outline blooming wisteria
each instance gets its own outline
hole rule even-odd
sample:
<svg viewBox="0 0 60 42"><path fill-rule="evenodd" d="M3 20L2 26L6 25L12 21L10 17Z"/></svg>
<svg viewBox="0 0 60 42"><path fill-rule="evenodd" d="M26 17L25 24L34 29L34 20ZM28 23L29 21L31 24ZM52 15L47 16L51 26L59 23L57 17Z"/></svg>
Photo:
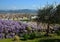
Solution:
<svg viewBox="0 0 60 42"><path fill-rule="evenodd" d="M29 29L31 31L35 29L31 27L33 27L34 26L30 26L30 28L28 24L17 21L7 20L0 20L0 36L1 40L3 38L13 38L16 34L20 36L23 36L23 33L27 33Z"/></svg>

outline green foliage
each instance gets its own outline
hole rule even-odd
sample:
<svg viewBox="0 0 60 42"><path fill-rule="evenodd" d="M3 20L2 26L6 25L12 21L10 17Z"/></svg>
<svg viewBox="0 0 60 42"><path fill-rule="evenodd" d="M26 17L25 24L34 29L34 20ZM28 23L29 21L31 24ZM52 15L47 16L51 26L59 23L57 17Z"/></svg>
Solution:
<svg viewBox="0 0 60 42"><path fill-rule="evenodd" d="M20 40L26 40L30 37L29 36L28 34L24 34L23 37L24 38Z"/></svg>
<svg viewBox="0 0 60 42"><path fill-rule="evenodd" d="M35 34L36 38L41 38L43 36L39 33L35 33L36 35Z"/></svg>
<svg viewBox="0 0 60 42"><path fill-rule="evenodd" d="M52 22L55 23L60 24L60 3L58 6L57 5L55 9L57 10L53 13L55 13L52 18L51 20L55 20Z"/></svg>
<svg viewBox="0 0 60 42"><path fill-rule="evenodd" d="M57 35L60 35L60 30L56 30L58 31L55 31Z"/></svg>
<svg viewBox="0 0 60 42"><path fill-rule="evenodd" d="M31 39L40 38L44 37L44 34L43 34L39 32L31 32L33 33L25 34L24 33L23 39L20 40L26 40Z"/></svg>
<svg viewBox="0 0 60 42"><path fill-rule="evenodd" d="M43 9L39 9L38 12L38 16L36 20L37 20L37 23L40 22L49 24L47 26L46 34L48 37L49 29L49 25L52 24L60 24L60 3L58 6L57 5L55 9L53 6L54 5L50 5L46 7L46 5ZM58 32L58 34L59 34L59 33Z"/></svg>
<svg viewBox="0 0 60 42"><path fill-rule="evenodd" d="M29 35L29 39L34 39L35 37L35 33L33 32Z"/></svg>
<svg viewBox="0 0 60 42"><path fill-rule="evenodd" d="M47 23L52 23L50 24L55 23L56 23L60 24L60 4L56 6L56 8L53 7L53 5L47 6L47 9L46 6L42 9L39 9L38 12L38 16L37 21Z"/></svg>
<svg viewBox="0 0 60 42"><path fill-rule="evenodd" d="M46 39L45 40L41 40L38 42L60 42L60 39Z"/></svg>
<svg viewBox="0 0 60 42"><path fill-rule="evenodd" d="M46 33L40 32L35 32L35 36L36 38L40 38L44 37L44 34Z"/></svg>
<svg viewBox="0 0 60 42"><path fill-rule="evenodd" d="M48 8L44 7L43 9L39 9L38 12L38 20L36 21L45 22L46 23L47 21L47 24L50 20L49 21L50 16L50 12L52 8L53 10L53 6L51 5L49 6L46 7Z"/></svg>
<svg viewBox="0 0 60 42"><path fill-rule="evenodd" d="M56 13L60 15L60 4L55 8L57 8Z"/></svg>
<svg viewBox="0 0 60 42"><path fill-rule="evenodd" d="M35 37L35 33L33 31L32 33L26 34L23 35L23 39L20 40L25 40L37 38Z"/></svg>

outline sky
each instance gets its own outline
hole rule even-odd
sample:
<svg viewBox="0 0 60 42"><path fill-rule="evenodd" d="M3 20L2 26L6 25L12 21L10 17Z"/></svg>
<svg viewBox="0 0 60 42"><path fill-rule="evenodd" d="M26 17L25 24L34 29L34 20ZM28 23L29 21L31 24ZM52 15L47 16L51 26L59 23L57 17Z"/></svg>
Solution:
<svg viewBox="0 0 60 42"><path fill-rule="evenodd" d="M59 4L60 2L60 0L0 0L0 10L9 10L13 9L11 10L20 9L39 9L41 7L45 7L43 6L48 4L46 3L51 4L52 4L56 2L56 4Z"/></svg>

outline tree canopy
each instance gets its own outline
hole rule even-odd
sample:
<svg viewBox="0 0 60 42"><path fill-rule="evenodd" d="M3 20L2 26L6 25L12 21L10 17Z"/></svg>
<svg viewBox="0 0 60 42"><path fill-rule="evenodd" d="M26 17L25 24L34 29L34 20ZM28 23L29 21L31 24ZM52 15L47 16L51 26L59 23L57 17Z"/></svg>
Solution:
<svg viewBox="0 0 60 42"><path fill-rule="evenodd" d="M58 23L59 25L60 21L60 4L58 5L54 8L54 6L52 5L47 6L42 9L39 9L38 12L38 16L37 21L39 22L52 23Z"/></svg>

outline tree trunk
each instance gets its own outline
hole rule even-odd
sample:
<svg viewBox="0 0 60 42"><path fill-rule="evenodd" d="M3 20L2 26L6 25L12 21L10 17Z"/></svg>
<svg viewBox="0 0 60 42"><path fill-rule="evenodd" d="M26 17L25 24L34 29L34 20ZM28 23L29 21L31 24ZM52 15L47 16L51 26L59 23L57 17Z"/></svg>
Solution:
<svg viewBox="0 0 60 42"><path fill-rule="evenodd" d="M37 25L36 32L39 24L37 21Z"/></svg>
<svg viewBox="0 0 60 42"><path fill-rule="evenodd" d="M47 25L46 36L49 36L49 22Z"/></svg>

